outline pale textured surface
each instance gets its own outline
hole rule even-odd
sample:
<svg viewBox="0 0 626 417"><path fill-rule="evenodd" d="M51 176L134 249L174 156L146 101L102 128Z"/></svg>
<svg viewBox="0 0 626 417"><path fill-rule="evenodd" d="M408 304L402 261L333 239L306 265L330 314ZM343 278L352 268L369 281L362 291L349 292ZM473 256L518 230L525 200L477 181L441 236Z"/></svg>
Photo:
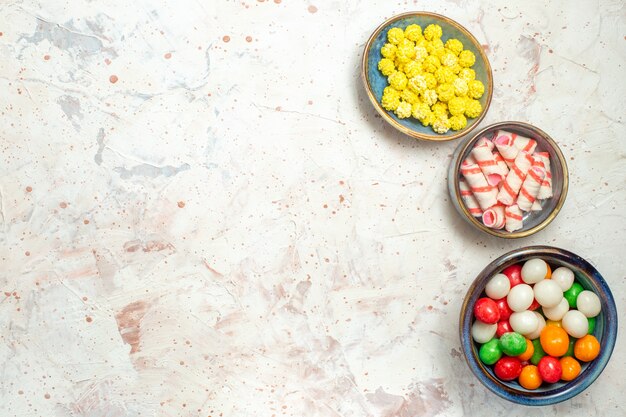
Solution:
<svg viewBox="0 0 626 417"><path fill-rule="evenodd" d="M621 1L542 2L457 2L259 1L4 1L0 5L0 158L1 192L0 299L0 416L272 416L561 415L625 415L626 360L624 319L612 360L598 381L582 395L559 406L528 410L499 399L475 381L460 354L457 313L469 282L489 261L521 245L550 244L569 249L591 260L610 282L621 313L625 304L626 141L624 134L625 15ZM531 238L511 242L490 238L468 228L448 201L445 178L450 155L457 143L419 143L392 130L378 117L364 94L357 71L365 39L387 16L419 8L446 14L467 26L487 48L495 73L495 99L482 125L508 119L528 121L546 130L559 142L569 161L571 190L562 213L547 229Z"/></svg>

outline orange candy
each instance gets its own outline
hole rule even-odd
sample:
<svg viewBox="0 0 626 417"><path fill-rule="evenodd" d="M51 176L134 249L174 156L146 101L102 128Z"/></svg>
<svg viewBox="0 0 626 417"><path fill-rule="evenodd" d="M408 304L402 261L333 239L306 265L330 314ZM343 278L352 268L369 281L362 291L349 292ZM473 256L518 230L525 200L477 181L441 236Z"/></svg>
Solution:
<svg viewBox="0 0 626 417"><path fill-rule="evenodd" d="M533 365L528 365L523 367L518 380L521 386L527 389L532 390L536 389L542 384L542 380L538 370L537 366Z"/></svg>
<svg viewBox="0 0 626 417"><path fill-rule="evenodd" d="M517 356L521 361L526 361L530 359L534 353L534 346L530 340L526 338L526 351L523 353Z"/></svg>
<svg viewBox="0 0 626 417"><path fill-rule="evenodd" d="M562 374L561 379L565 381L570 381L574 379L579 375L581 371L581 367L580 363L570 356L567 356L560 359L560 362L562 370Z"/></svg>
<svg viewBox="0 0 626 417"><path fill-rule="evenodd" d="M566 331L563 329L554 325L546 325L540 335L540 342L543 349L548 355L555 357L561 357L567 352L569 343L569 337Z"/></svg>
<svg viewBox="0 0 626 417"><path fill-rule="evenodd" d="M574 345L574 353L575 357L581 361L586 362L592 361L594 359L598 356L600 349L600 345L597 339L592 335L586 335L576 341Z"/></svg>
<svg viewBox="0 0 626 417"><path fill-rule="evenodd" d="M558 321L546 320L546 325L552 325L557 327L562 328L562 324L561 321Z"/></svg>
<svg viewBox="0 0 626 417"><path fill-rule="evenodd" d="M550 266L546 263L547 268L547 272L545 276L545 279L551 279L552 272Z"/></svg>

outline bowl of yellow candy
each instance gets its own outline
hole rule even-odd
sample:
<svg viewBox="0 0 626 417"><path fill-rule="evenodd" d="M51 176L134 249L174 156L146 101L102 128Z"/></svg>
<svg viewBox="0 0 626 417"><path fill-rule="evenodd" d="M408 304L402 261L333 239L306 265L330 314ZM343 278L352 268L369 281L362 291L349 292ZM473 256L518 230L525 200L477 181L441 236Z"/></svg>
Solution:
<svg viewBox="0 0 626 417"><path fill-rule="evenodd" d="M480 44L473 35L458 23L444 16L426 12L409 12L392 17L380 25L371 36L366 44L362 61L361 75L369 98L383 119L405 134L422 140L443 141L456 139L469 133L483 118L491 101L493 89L492 71L489 61Z"/></svg>

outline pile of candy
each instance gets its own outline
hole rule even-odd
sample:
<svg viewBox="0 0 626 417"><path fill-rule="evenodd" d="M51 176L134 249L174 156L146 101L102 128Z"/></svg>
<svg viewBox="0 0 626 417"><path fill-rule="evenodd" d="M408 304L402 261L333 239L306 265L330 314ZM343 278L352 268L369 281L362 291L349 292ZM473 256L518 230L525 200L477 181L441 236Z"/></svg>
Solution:
<svg viewBox="0 0 626 417"><path fill-rule="evenodd" d="M381 101L383 108L394 112L398 118L416 117L424 126L431 126L436 133L442 134L450 130L460 130L466 127L468 118L476 118L482 113L482 107L478 99L483 95L485 88L482 82L475 79L475 71L471 68L475 62L475 56L471 51L463 49L463 45L458 39L448 39L445 43L441 40L442 28L435 24L428 25L423 32L419 25L411 24L404 30L397 27L389 29L387 33L388 43L381 47L382 58L378 64L378 68L387 79L389 84L384 90Z"/></svg>
<svg viewBox="0 0 626 417"><path fill-rule="evenodd" d="M539 201L552 197L552 177L550 167L549 152L536 152L537 142L533 139L502 130L498 130L490 137L484 137L478 140L468 156L462 163L460 170L462 175L459 185L462 200L470 213L475 217L482 217L483 225L495 229L505 228L509 233L523 228L523 212L539 211L543 208Z"/></svg>
<svg viewBox="0 0 626 417"><path fill-rule="evenodd" d="M560 380L570 381L577 377L581 371L580 361L589 363L599 355L600 344L593 334L595 327L595 317L600 313L601 303L597 295L591 291L586 290L575 280L574 273L566 267L560 267L551 272L550 266L542 259L534 258L525 262L523 266L518 264L508 267L491 278L485 288L485 297L478 299L474 307L475 320L471 330L474 341L480 345L479 352L480 360L487 365L493 365L494 374L503 381L517 380L522 387L531 390L537 389L543 383L554 383Z"/></svg>

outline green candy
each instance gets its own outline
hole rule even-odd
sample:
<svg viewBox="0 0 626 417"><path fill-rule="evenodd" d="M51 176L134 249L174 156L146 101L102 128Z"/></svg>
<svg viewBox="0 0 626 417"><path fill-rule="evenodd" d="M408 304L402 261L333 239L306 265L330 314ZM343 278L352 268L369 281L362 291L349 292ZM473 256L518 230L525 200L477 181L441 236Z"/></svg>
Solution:
<svg viewBox="0 0 626 417"><path fill-rule="evenodd" d="M496 338L494 338L489 341L481 346L479 352L479 356L481 361L487 365L492 365L496 363L500 359L502 355L502 351L500 347L499 340Z"/></svg>
<svg viewBox="0 0 626 417"><path fill-rule="evenodd" d="M588 322L588 334L593 334L596 324L596 318L594 317L589 317L591 318L587 318Z"/></svg>
<svg viewBox="0 0 626 417"><path fill-rule="evenodd" d="M538 365L539 362L546 354L541 345L540 340L541 339L536 339L532 341L534 348L534 352L531 358L530 357L530 362L534 365Z"/></svg>
<svg viewBox="0 0 626 417"><path fill-rule="evenodd" d="M577 339L570 337L569 342L568 348L566 352L563 356L569 356L574 357L574 346Z"/></svg>
<svg viewBox="0 0 626 417"><path fill-rule="evenodd" d="M566 291L563 293L564 297L568 302L570 308L576 308L578 304L576 304L578 296L584 289L581 284L577 283L579 282L574 282L570 288Z"/></svg>
<svg viewBox="0 0 626 417"><path fill-rule="evenodd" d="M509 356L516 356L520 355L525 352L527 347L526 340L522 335L516 332L509 332L502 335L499 341L500 347L503 353Z"/></svg>

